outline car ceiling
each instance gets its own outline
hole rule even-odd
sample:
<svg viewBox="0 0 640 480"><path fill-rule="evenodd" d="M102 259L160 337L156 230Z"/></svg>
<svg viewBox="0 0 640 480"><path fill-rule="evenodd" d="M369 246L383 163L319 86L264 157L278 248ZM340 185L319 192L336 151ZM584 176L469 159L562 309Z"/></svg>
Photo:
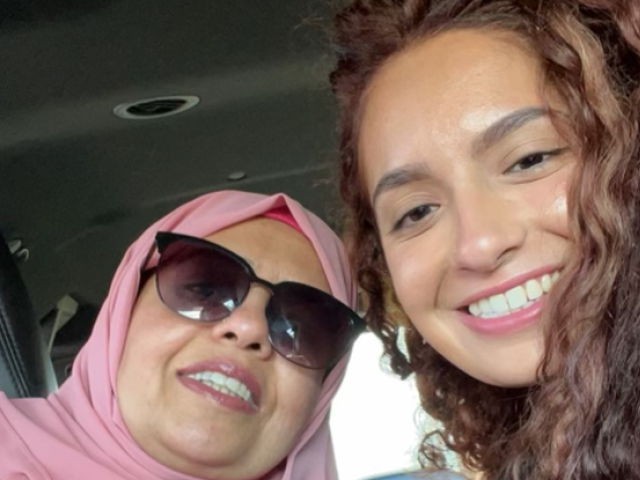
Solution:
<svg viewBox="0 0 640 480"><path fill-rule="evenodd" d="M331 17L330 1L296 0L70 0L3 0L0 4L0 163L0 229L7 239L21 239L30 257L19 264L38 316L44 317L66 293L86 307L98 307L105 296L111 276L125 249L147 225L176 206L204 192L230 188L269 193L285 191L328 220L335 219L334 162L334 107L327 81L331 58L326 25ZM201 103L183 114L150 120L123 120L112 113L117 104L166 95L196 95ZM242 181L229 181L228 175L240 171L247 175Z"/></svg>

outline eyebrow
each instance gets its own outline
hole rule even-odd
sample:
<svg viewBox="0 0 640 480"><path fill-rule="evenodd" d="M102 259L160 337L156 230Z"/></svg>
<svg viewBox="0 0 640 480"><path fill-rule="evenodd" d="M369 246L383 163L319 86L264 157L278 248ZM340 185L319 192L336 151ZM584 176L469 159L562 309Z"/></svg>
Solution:
<svg viewBox="0 0 640 480"><path fill-rule="evenodd" d="M476 156L485 151L519 128L532 121L549 115L549 109L544 107L534 106L536 107L526 107L512 112L501 118L488 127L472 144L472 153Z"/></svg>
<svg viewBox="0 0 640 480"><path fill-rule="evenodd" d="M397 168L385 173L376 186L372 198L372 203L374 206L379 196L386 191L396 188L418 181L423 180L430 177L430 172L428 166L422 163L415 163Z"/></svg>
<svg viewBox="0 0 640 480"><path fill-rule="evenodd" d="M520 109L510 113L496 121L485 130L481 134L472 144L472 151L475 156L491 147L511 133L532 121L549 115L549 108L534 106ZM373 206L381 194L387 191L418 181L426 179L430 176L428 167L421 163L416 163L401 167L387 172L376 185L372 197Z"/></svg>

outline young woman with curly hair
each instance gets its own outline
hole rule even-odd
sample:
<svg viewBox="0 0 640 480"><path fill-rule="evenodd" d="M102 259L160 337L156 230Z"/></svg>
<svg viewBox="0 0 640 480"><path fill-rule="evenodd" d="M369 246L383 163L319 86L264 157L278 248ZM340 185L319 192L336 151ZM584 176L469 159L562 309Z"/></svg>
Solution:
<svg viewBox="0 0 640 480"><path fill-rule="evenodd" d="M336 16L337 65L330 78L340 109L341 193L348 207L347 231L352 259L368 303L368 323L383 341L394 371L405 376L415 372L423 408L443 424L441 430L427 434L421 447L426 465L446 466L439 439L468 467L488 479L640 479L640 248L638 119L640 100L640 4L634 0L606 1L520 0L354 0ZM408 357L397 348L398 335L405 335Z"/></svg>

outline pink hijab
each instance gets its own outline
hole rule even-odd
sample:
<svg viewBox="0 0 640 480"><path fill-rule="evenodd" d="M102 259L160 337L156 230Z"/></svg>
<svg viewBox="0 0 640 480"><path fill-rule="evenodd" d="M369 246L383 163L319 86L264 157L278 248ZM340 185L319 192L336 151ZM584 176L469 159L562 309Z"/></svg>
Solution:
<svg viewBox="0 0 640 480"><path fill-rule="evenodd" d="M148 228L127 251L116 272L91 336L76 358L71 376L57 392L44 399L8 400L0 391L0 480L194 480L194 477L174 472L151 458L136 444L126 429L117 406L114 386L132 309L137 297L140 270L153 243L155 233L160 230L171 231L202 237L237 223L275 210L280 212L280 220L290 222L281 213L284 208L288 209L298 228L312 243L323 267L333 295L346 304L355 306L356 292L340 240L320 219L284 194L270 196L234 191L226 191L205 195L178 208ZM337 477L328 423L329 405L343 377L347 360L345 356L324 380L321 396L308 426L278 471L269 476L269 480L333 480Z"/></svg>

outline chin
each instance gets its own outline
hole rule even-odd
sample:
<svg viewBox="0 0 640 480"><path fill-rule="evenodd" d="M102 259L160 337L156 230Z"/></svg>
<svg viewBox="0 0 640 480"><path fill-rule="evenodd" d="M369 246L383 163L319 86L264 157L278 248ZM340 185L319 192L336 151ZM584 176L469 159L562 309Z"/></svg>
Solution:
<svg viewBox="0 0 640 480"><path fill-rule="evenodd" d="M520 341L497 347L493 349L492 359L485 358L485 362L468 365L472 367L466 373L487 384L504 388L523 388L530 387L538 383L538 370L543 357L543 350L539 335L535 335L531 338L527 338Z"/></svg>
<svg viewBox="0 0 640 480"><path fill-rule="evenodd" d="M519 365L517 370L506 370L486 372L466 372L471 376L484 383L494 386L504 388L513 388L513 389L530 387L537 383L537 378L536 373L537 369L537 365L529 369L523 369L521 365Z"/></svg>

